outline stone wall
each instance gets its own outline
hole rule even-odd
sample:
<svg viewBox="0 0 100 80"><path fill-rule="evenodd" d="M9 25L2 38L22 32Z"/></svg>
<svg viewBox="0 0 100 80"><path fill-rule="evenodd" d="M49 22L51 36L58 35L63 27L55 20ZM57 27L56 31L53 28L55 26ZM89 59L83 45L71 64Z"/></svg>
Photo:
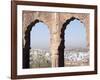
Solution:
<svg viewBox="0 0 100 80"><path fill-rule="evenodd" d="M76 13L78 14L72 13L64 13L48 12L41 12L27 11L23 11L23 46L24 48L27 43L26 39L25 41L25 35L26 37L25 33L27 30L30 24L31 23L35 21L35 20L39 20L37 21L42 22L46 24L47 25L50 32L50 50L51 54L52 66L53 67L63 66L65 64L63 64L64 62L63 61L65 60L60 60L60 57L63 59L62 56L63 58L63 53L60 53L59 50L64 50L62 49L57 50L59 49L57 48L60 48L59 45L63 46L61 45L63 43L60 42L63 42L64 45L64 43L62 39L61 38L62 31L61 31L63 27L64 23L66 23L66 22L69 23L73 20L76 19L83 23L84 23L85 27L86 27L87 47L89 47L89 34L90 36L89 31L89 14L85 14L79 13L81 14ZM61 63L62 63L62 65L58 65ZM67 26L69 24L65 25ZM64 28L66 29L68 27Z"/></svg>

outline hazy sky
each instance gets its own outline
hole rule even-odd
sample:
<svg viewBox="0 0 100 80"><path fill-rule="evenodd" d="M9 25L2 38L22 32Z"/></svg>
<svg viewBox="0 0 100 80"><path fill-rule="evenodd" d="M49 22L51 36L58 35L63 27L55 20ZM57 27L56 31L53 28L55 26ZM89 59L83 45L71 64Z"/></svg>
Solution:
<svg viewBox="0 0 100 80"><path fill-rule="evenodd" d="M49 49L50 41L50 35L47 25L43 24L45 23L40 22L36 24L35 23L35 27L34 25L31 31L31 47L33 48L37 48L35 49L39 48L38 49L40 48L41 49Z"/></svg>
<svg viewBox="0 0 100 80"><path fill-rule="evenodd" d="M86 31L85 26L82 22L81 24L79 20L73 20L75 21L71 21L69 25L67 27L65 31L65 47L68 48L85 48L86 46Z"/></svg>
<svg viewBox="0 0 100 80"><path fill-rule="evenodd" d="M83 23L79 23L81 22L77 20L73 20L75 21L71 21L69 25L67 27L65 31L65 44L66 48L69 48L67 49L72 48L85 48L86 46L86 35L85 28ZM45 49L49 49L50 39L50 35L47 25L46 25L43 23L40 22L38 23L34 26L33 27L31 31L31 48L35 48L38 49L36 48Z"/></svg>

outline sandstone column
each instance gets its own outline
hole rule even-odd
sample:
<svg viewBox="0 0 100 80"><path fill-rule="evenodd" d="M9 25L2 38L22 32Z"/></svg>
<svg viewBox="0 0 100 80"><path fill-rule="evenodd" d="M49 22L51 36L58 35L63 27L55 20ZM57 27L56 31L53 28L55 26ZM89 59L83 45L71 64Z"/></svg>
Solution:
<svg viewBox="0 0 100 80"><path fill-rule="evenodd" d="M59 65L58 66L59 62L58 63L59 60L58 47L60 43L60 38L59 34L60 36L59 31L59 17L58 13L53 13L52 16L52 21L53 19L52 23L51 28L52 26L51 33L51 57L52 63L52 67L58 67Z"/></svg>
<svg viewBox="0 0 100 80"><path fill-rule="evenodd" d="M84 21L85 21L86 33L86 38L87 44L87 48L89 48L90 44L90 34L89 31L90 33L90 29L89 26L90 28L89 22L90 24L89 20L89 16L87 16Z"/></svg>

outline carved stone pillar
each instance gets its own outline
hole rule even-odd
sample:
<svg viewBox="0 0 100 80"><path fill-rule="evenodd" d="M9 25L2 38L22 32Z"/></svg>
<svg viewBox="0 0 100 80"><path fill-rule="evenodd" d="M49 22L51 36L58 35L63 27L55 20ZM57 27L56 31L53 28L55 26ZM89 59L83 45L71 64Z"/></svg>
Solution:
<svg viewBox="0 0 100 80"><path fill-rule="evenodd" d="M59 28L59 14L57 13L53 13L52 16L52 21L53 19L52 23L51 28L52 26L51 39L51 57L52 63L52 67L58 67L59 65L59 61L58 63L59 60L58 47L60 43L60 39Z"/></svg>
<svg viewBox="0 0 100 80"><path fill-rule="evenodd" d="M86 39L87 43L87 48L91 47L90 46L90 32L89 34L90 30L90 27L89 22L90 24L89 17L90 16L87 16L84 21L85 21L86 31L86 37L87 41Z"/></svg>

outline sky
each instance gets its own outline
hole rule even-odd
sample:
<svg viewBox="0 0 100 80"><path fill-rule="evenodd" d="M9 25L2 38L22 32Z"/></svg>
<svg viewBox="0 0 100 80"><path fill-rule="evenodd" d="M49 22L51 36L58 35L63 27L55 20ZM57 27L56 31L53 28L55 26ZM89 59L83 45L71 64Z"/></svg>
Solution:
<svg viewBox="0 0 100 80"><path fill-rule="evenodd" d="M65 31L65 49L69 49L80 48L85 48L86 46L86 32L85 27L83 23L79 23L81 22L78 20L73 20L75 21L71 21L70 24L69 23ZM50 43L50 33L48 28L47 25L41 22L38 23L34 26L33 27L31 31L31 48L40 49L47 49L48 50L50 46L49 47Z"/></svg>
<svg viewBox="0 0 100 80"><path fill-rule="evenodd" d="M41 22L40 22L36 24L34 24L36 25L32 27L31 34L31 48L40 49L49 49L50 41L50 35L47 25Z"/></svg>
<svg viewBox="0 0 100 80"><path fill-rule="evenodd" d="M86 48L86 30L85 25L78 20L73 20L75 21L71 21L70 24L69 23L65 31L65 48L68 49L73 48L71 49L78 48Z"/></svg>

